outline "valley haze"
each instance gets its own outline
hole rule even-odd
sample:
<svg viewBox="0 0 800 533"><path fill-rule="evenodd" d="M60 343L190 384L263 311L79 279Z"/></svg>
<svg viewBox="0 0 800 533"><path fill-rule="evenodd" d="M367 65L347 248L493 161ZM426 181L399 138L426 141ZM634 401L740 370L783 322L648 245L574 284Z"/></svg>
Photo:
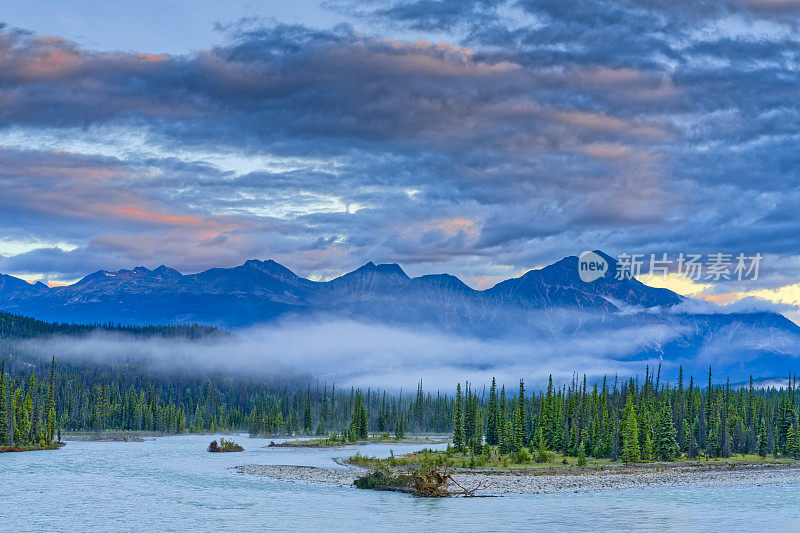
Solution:
<svg viewBox="0 0 800 533"><path fill-rule="evenodd" d="M410 387L421 377L426 384L445 387L456 374L475 383L486 383L493 375L510 384L521 375L534 384L545 384L550 373L559 382L567 382L576 371L594 378L643 374L661 365L664 380L675 380L680 365L688 376L702 377L712 365L714 376L728 376L735 382L784 377L800 350L800 327L768 308L747 308L741 303L729 309L645 285L635 279L615 279L616 260L597 250L610 266L600 279L586 283L579 278L575 255L483 290L475 290L448 273L409 278L398 264L368 264L328 282L309 281L274 261L250 260L235 268L216 268L188 276L168 267L95 272L72 285L52 288L3 275L0 284L0 310L51 321L135 324L209 324L232 330L236 334L199 342L131 338L102 331L80 338L35 339L22 342L21 347L45 357L52 352L71 359L106 357L145 361L158 366L178 366L272 375L278 372L308 372L328 382L358 385L381 383L390 388Z"/></svg>

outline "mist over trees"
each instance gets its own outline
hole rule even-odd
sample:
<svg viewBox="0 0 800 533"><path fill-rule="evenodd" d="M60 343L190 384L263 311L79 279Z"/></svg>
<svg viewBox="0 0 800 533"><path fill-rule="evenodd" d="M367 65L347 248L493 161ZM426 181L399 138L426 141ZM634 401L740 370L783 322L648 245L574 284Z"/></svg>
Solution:
<svg viewBox="0 0 800 533"><path fill-rule="evenodd" d="M523 380L509 390L493 378L489 387L457 382L454 391L425 391L421 380L414 394L370 388L345 388L297 375L261 379L213 374L152 371L132 364L59 361L58 355L47 361L27 359L0 342L3 359L0 371L0 446L49 444L60 431L138 431L166 434L188 432L248 431L252 436L319 435L336 434L355 442L376 433L402 438L408 433L452 433L455 450L479 456L491 445L501 454L514 454L518 458L547 456L548 452L634 462L642 460L670 461L682 455L724 457L739 453L799 457L797 378L790 377L785 388L756 388L753 383L738 387L713 383L710 367L704 388L691 377L686 381L682 369L675 384L661 382L660 374L646 369L644 380L609 378L591 384L576 375L569 384L557 386L551 377L545 390L529 392ZM117 326L80 326L52 324L0 313L0 328L5 338L82 334L94 328L113 328ZM195 325L144 328L127 328L130 334L186 338L225 334Z"/></svg>

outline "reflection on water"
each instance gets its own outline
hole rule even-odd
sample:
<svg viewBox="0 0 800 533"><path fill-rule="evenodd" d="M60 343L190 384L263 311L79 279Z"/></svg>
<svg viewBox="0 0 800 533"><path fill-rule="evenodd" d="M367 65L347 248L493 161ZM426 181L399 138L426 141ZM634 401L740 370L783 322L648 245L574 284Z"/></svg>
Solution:
<svg viewBox="0 0 800 533"><path fill-rule="evenodd" d="M250 531L257 529L284 530L404 530L471 531L537 529L544 530L696 530L779 531L800 530L800 510L796 503L800 490L798 485L709 488L656 488L576 494L518 495L494 498L426 500L395 493L383 493L279 481L238 474L230 468L242 464L286 464L338 468L331 458L349 456L358 451L365 455L388 456L390 448L397 455L424 447L418 444L371 444L330 449L266 448L270 440L235 437L246 448L244 453L214 454L206 452L210 436L178 436L136 443L112 442L71 442L60 451L0 454L0 483L4 490L0 505L0 530L7 531L185 530Z"/></svg>

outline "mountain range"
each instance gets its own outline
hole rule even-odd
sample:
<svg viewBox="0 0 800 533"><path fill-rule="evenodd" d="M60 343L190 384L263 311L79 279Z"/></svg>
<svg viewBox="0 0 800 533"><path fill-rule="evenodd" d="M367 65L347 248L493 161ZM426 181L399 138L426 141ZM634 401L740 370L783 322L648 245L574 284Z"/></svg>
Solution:
<svg viewBox="0 0 800 533"><path fill-rule="evenodd" d="M235 268L214 268L195 274L183 274L164 265L152 270L142 267L111 272L100 270L69 286L51 287L0 274L0 310L58 322L143 324L200 323L236 329L281 319L300 320L341 319L444 331L450 334L488 339L532 339L556 342L580 337L589 348L594 343L619 342L617 358L629 360L658 358L699 368L721 359L738 375L781 376L787 373L800 347L800 327L779 314L770 312L726 313L710 304L698 313L691 301L669 290L650 287L632 278L616 279L616 260L596 250L610 265L606 274L593 282L583 282L578 275L578 258L572 255L544 268L532 270L519 277L505 280L486 290L474 290L449 273L410 278L398 264L368 264L325 283L302 278L275 261L249 260Z"/></svg>

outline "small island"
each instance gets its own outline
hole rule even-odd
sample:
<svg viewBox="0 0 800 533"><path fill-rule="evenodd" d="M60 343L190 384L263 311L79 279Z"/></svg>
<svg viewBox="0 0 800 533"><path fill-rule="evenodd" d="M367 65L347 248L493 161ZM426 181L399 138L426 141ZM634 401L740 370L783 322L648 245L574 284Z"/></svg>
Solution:
<svg viewBox="0 0 800 533"><path fill-rule="evenodd" d="M208 451L216 453L225 452L240 452L244 451L244 448L232 441L227 441L223 438L219 438L219 445L216 440L215 440L210 443L208 447Z"/></svg>

